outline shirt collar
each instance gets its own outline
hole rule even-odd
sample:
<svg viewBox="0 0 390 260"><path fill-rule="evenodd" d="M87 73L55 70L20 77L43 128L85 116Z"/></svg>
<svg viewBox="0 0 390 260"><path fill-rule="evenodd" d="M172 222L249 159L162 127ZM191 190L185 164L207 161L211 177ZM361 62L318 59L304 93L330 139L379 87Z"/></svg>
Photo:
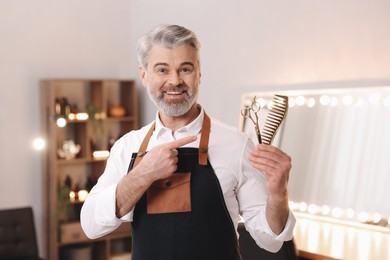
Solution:
<svg viewBox="0 0 390 260"><path fill-rule="evenodd" d="M175 135L178 134L187 136L192 135L197 135L199 134L201 130L204 117L204 112L203 108L199 105L198 106L201 110L197 118L185 126L177 130L176 129ZM168 132L172 133L172 130L164 126L159 117L159 112L157 112L155 122L156 122L155 131L157 138L164 133L168 131Z"/></svg>

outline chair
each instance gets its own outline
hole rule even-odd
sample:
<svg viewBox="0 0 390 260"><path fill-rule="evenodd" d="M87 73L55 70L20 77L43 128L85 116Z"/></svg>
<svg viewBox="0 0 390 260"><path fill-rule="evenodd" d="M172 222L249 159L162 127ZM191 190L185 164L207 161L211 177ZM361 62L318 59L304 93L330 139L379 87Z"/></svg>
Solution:
<svg viewBox="0 0 390 260"><path fill-rule="evenodd" d="M39 257L33 214L32 207L24 207L26 208L4 209L0 210L0 259L7 260L43 260Z"/></svg>
<svg viewBox="0 0 390 260"><path fill-rule="evenodd" d="M238 227L239 237L239 242L240 250L243 260L260 260L264 259L269 260L295 260L299 259L297 253L293 240L288 241L284 242L282 247L277 253L272 253L263 249L258 246L249 233L245 228L244 223L239 223Z"/></svg>

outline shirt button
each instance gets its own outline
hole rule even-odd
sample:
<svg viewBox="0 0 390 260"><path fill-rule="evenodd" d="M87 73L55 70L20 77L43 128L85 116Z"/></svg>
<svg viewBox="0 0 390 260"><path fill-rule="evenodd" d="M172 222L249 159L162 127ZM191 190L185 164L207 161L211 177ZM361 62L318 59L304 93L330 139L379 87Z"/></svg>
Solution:
<svg viewBox="0 0 390 260"><path fill-rule="evenodd" d="M165 183L165 185L168 189L171 185L171 183L168 179Z"/></svg>

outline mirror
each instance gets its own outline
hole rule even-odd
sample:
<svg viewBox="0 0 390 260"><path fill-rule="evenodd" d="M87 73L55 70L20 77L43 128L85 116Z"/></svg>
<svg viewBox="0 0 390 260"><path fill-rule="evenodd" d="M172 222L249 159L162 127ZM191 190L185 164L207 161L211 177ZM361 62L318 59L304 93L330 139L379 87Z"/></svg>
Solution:
<svg viewBox="0 0 390 260"><path fill-rule="evenodd" d="M390 104L390 87L371 87L367 88L306 90L302 91L286 91L247 93L242 96L242 107L251 102L254 96L264 105L260 115L261 128L268 110L267 106L275 93L289 96L289 107L287 115L272 144L279 147L291 156L293 161L289 185L290 207L296 211L385 226L389 226L390 218ZM253 141L257 142L252 121L242 119L240 124L241 130L247 133Z"/></svg>

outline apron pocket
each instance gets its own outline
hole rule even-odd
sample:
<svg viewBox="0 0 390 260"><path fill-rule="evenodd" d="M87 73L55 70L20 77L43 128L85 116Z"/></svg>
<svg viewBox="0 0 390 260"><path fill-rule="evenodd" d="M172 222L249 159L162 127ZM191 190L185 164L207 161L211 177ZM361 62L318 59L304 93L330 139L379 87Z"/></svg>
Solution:
<svg viewBox="0 0 390 260"><path fill-rule="evenodd" d="M190 186L191 172L186 173L175 173L167 178L155 181L149 188L147 191L147 213L150 214L173 213L184 212L191 212L191 201Z"/></svg>

